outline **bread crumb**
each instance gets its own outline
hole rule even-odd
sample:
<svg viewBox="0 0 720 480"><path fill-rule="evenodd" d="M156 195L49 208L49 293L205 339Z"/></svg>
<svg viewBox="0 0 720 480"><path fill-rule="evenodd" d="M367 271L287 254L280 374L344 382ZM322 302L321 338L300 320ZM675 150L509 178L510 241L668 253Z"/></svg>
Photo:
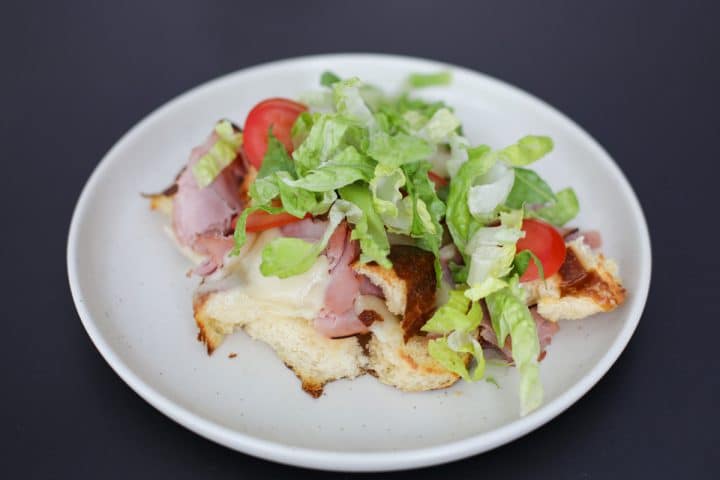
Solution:
<svg viewBox="0 0 720 480"><path fill-rule="evenodd" d="M237 354L233 352L231 352L230 354L229 352L228 358L232 359L233 358L237 357Z"/></svg>

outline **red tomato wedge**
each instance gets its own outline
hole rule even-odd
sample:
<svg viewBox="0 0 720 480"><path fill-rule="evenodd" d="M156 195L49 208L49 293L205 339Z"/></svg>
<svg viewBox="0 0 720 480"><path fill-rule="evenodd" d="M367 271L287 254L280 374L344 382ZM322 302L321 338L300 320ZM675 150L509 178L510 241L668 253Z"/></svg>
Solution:
<svg viewBox="0 0 720 480"><path fill-rule="evenodd" d="M291 129L299 114L307 110L306 106L291 100L282 98L270 98L259 103L251 110L246 119L243 132L243 143L245 153L250 163L259 169L262 163L267 148L268 138L268 132L271 126L273 134L286 148L289 154L293 149L291 137Z"/></svg>
<svg viewBox="0 0 720 480"><path fill-rule="evenodd" d="M246 222L246 232L258 232L300 221L302 219L285 212L273 214L260 210L249 215ZM238 217L234 217L232 224L232 229L235 229Z"/></svg>
<svg viewBox="0 0 720 480"><path fill-rule="evenodd" d="M554 227L544 222L533 219L527 219L523 221L522 229L526 235L517 242L517 251L518 253L524 250L529 250L539 259L543 267L545 278L548 278L558 272L565 259L566 253L566 248L565 243L562 237ZM522 282L535 280L539 278L539 272L533 260L531 260L526 270L520 279Z"/></svg>
<svg viewBox="0 0 720 480"><path fill-rule="evenodd" d="M447 185L449 181L445 178L431 171L428 172L428 178L435 183L436 189Z"/></svg>

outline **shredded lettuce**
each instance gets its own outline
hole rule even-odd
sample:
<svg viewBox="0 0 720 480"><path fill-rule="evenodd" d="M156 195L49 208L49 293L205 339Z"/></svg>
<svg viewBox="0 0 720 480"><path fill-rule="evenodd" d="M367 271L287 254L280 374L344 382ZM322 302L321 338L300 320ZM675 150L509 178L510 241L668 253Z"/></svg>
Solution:
<svg viewBox="0 0 720 480"><path fill-rule="evenodd" d="M515 255L513 262L514 271L520 277L524 274L528 267L531 260L532 260L538 270L539 278L543 280L545 279L544 268L541 261L539 259L531 250L523 250Z"/></svg>
<svg viewBox="0 0 720 480"><path fill-rule="evenodd" d="M199 187L204 188L211 184L220 173L236 158L238 149L242 143L242 132L235 132L231 122L224 120L217 123L214 130L218 138L217 140L207 153L200 158L192 167L192 172Z"/></svg>
<svg viewBox="0 0 720 480"><path fill-rule="evenodd" d="M447 225L454 242L460 251L464 251L470 236L480 225L471 213L468 203L468 194L476 178L482 177L491 169L496 160L493 156L487 154L489 147L476 149L478 154L461 165L457 173L450 183L447 205Z"/></svg>
<svg viewBox="0 0 720 480"><path fill-rule="evenodd" d="M430 179L428 175L431 165L427 162L418 162L413 164L409 164L402 167L407 179L406 189L408 194L403 200L409 198L413 213L409 235L415 239L415 244L420 248L433 252L438 257L444 231L441 221L445 215L445 205L438 197L434 184Z"/></svg>
<svg viewBox="0 0 720 480"><path fill-rule="evenodd" d="M563 225L577 216L579 212L579 203L573 189L567 188L555 193L545 181L534 171L522 168L515 167L515 180L511 191L504 204L511 208L519 208L526 207L527 216L540 218L558 227Z"/></svg>
<svg viewBox="0 0 720 480"><path fill-rule="evenodd" d="M554 225L559 227L576 217L579 212L579 203L576 194L572 188L567 188L557 192L555 201L549 205L540 209L534 211L530 211L530 214L546 221Z"/></svg>
<svg viewBox="0 0 720 480"><path fill-rule="evenodd" d="M282 237L275 239L263 248L260 270L264 276L276 276L280 278L285 278L303 273L310 269L322 251L326 248L330 238L336 229L346 217L355 219L361 217L362 213L356 205L343 200L336 200L328 214L328 226L323 236L319 242L312 243L298 238Z"/></svg>
<svg viewBox="0 0 720 480"><path fill-rule="evenodd" d="M467 244L465 252L470 258L470 264L468 273L467 282L470 287L464 294L475 301L485 297L491 293L505 287L506 283L502 278L508 275L512 268L516 250L516 242L525 235L521 230L522 222L522 209L509 212L502 212L500 216L501 224L495 227L483 227L478 230Z"/></svg>
<svg viewBox="0 0 720 480"><path fill-rule="evenodd" d="M245 208L238 218L234 233L234 246L230 253L231 256L237 256L244 245L246 243L247 237L246 227L247 219L250 215L258 211L264 211L271 214L281 213L284 209L268 205L259 205Z"/></svg>
<svg viewBox="0 0 720 480"><path fill-rule="evenodd" d="M348 217L348 221L354 225L351 238L359 241L361 250L360 259L362 263L374 262L386 268L391 268L392 264L387 257L391 251L385 227L381 218L375 210L371 193L365 184L356 183L340 188L339 192L342 199L352 203L360 209L361 215L354 217Z"/></svg>
<svg viewBox="0 0 720 480"><path fill-rule="evenodd" d="M514 170L501 163L495 163L486 174L477 179L468 192L468 207L472 215L479 220L483 221L486 220L494 214L496 208L506 200L512 188L514 181Z"/></svg>
<svg viewBox="0 0 720 480"><path fill-rule="evenodd" d="M296 179L286 179L282 181L288 186L315 192L323 192L332 191L359 180L370 181L374 176L375 163L371 158L358 152L354 146L350 145L345 147L323 163L305 173L303 177Z"/></svg>
<svg viewBox="0 0 720 480"><path fill-rule="evenodd" d="M423 74L417 73L410 74L407 80L408 85L413 88L423 88L433 86L441 86L450 84L452 80L452 74L448 71L444 71L440 72Z"/></svg>
<svg viewBox="0 0 720 480"><path fill-rule="evenodd" d="M448 302L438 309L433 316L421 329L426 332L440 335L444 337L431 340L428 345L428 353L448 370L452 371L468 381L477 381L484 375L485 361L481 347L476 337L477 330L482 320L482 310L479 304L466 298L462 290L455 290L450 292ZM470 354L475 359L476 363L472 372L468 371L465 360L465 354Z"/></svg>
<svg viewBox="0 0 720 480"><path fill-rule="evenodd" d="M504 345L508 334L512 340L512 358L521 376L520 387L521 414L524 415L537 408L542 402L543 392L539 377L538 357L540 353L539 339L535 322L525 302L525 291L519 284L518 277L514 276L510 280L508 286L489 295L486 300L493 328L497 335L498 345Z"/></svg>
<svg viewBox="0 0 720 480"><path fill-rule="evenodd" d="M297 118L294 123L291 130L291 137L294 148L297 149L304 141L307 137L314 123L315 117L308 112L302 112Z"/></svg>
<svg viewBox="0 0 720 480"><path fill-rule="evenodd" d="M260 179L271 175L279 171L284 171L289 173L294 176L295 174L295 166L292 159L282 143L274 135L271 128L268 133L268 145L263 160L262 164L257 174L257 178Z"/></svg>
<svg viewBox="0 0 720 480"><path fill-rule="evenodd" d="M427 159L434 153L435 149L427 142L421 138L416 136L412 136L401 132L394 135L390 135L384 132L378 132L370 138L370 144L368 150L368 155L375 159L382 165L389 167L398 167L405 164L416 162Z"/></svg>
<svg viewBox="0 0 720 480"><path fill-rule="evenodd" d="M455 132L460 126L460 122L456 116L447 108L441 108L433 114L433 115L418 132L419 136L426 139L429 143L437 144L443 142L447 143L451 134ZM409 112L405 114L407 118Z"/></svg>
<svg viewBox="0 0 720 480"><path fill-rule="evenodd" d="M320 80L320 84L323 86L330 87L337 82L341 81L340 77L334 73L330 71L326 71L322 73Z"/></svg>
<svg viewBox="0 0 720 480"><path fill-rule="evenodd" d="M377 127L377 123L372 113L360 93L361 82L357 77L345 80L333 84L333 98L336 111L341 115L350 118L364 126L372 130Z"/></svg>
<svg viewBox="0 0 720 480"><path fill-rule="evenodd" d="M374 178L370 181L369 186L373 199L373 205L388 229L393 233L409 235L411 230L413 211L412 197L408 196L403 197L401 190L406 184L406 177L404 171L400 168L390 168L379 165L375 171Z"/></svg>
<svg viewBox="0 0 720 480"><path fill-rule="evenodd" d="M505 203L509 208L523 208L524 205L538 205L556 201L556 197L549 185L535 172L524 168L516 167L514 170L514 183Z"/></svg>
<svg viewBox="0 0 720 480"><path fill-rule="evenodd" d="M539 136L529 135L520 139L517 143L507 147L497 152L499 160L511 166L519 167L526 166L538 160L548 153L553 149L553 142L551 138L546 136Z"/></svg>

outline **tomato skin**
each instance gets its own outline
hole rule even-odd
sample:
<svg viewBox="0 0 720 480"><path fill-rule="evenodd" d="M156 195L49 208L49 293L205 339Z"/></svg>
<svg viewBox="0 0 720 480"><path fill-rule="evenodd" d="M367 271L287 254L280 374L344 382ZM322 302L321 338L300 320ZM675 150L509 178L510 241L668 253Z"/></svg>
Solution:
<svg viewBox="0 0 720 480"><path fill-rule="evenodd" d="M253 107L246 119L243 131L243 142L245 153L250 163L259 169L267 148L268 132L271 127L274 136L286 147L289 154L293 148L291 136L291 129L298 116L308 108L304 105L288 99L280 98L271 98L262 101Z"/></svg>
<svg viewBox="0 0 720 480"><path fill-rule="evenodd" d="M428 171L428 176L433 183L435 183L436 189L443 187L447 185L448 185L448 180L445 178L431 171Z"/></svg>
<svg viewBox="0 0 720 480"><path fill-rule="evenodd" d="M302 220L302 218L298 218L288 213L284 212L273 214L260 210L250 214L247 219L246 224L246 232L250 233L264 231L272 228L279 227ZM232 222L233 231L236 227L238 217L235 217Z"/></svg>
<svg viewBox="0 0 720 480"><path fill-rule="evenodd" d="M564 240L557 230L551 225L536 219L524 219L522 229L526 235L517 242L517 251L518 253L524 250L530 250L540 261L543 267L545 279L557 273L565 260L566 252L566 248ZM526 270L520 279L523 282L535 280L539 278L539 272L533 260L531 260Z"/></svg>

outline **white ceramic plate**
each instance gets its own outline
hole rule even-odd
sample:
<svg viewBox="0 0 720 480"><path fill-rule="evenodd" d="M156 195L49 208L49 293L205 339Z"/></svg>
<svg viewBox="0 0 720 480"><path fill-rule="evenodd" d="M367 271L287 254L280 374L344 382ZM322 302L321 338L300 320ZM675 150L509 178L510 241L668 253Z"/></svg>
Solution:
<svg viewBox="0 0 720 480"><path fill-rule="evenodd" d="M288 464L334 470L365 471L403 469L440 463L483 452L519 437L549 421L586 393L614 363L637 327L646 299L650 278L651 260L649 236L641 208L628 182L608 154L582 129L547 104L512 86L473 71L421 59L380 55L325 55L281 61L246 69L207 83L164 105L129 131L102 160L82 192L72 220L67 255L70 286L79 315L94 344L124 381L157 409L198 434L245 453ZM509 368L491 371L502 388L486 383L459 384L445 391L409 394L384 386L371 377L330 383L317 401L303 392L293 373L276 358L270 348L237 332L210 358L198 341L191 311L191 294L198 280L185 278L188 265L161 230L162 218L150 212L139 192L159 190L167 185L185 161L191 148L202 142L216 120L225 116L242 124L247 112L258 100L273 96L293 97L318 87L319 74L328 68L343 76L356 76L389 89L397 88L408 73L450 69L455 77L452 86L425 90L423 96L442 98L455 106L469 140L502 147L529 133L551 135L557 149L536 167L556 189L572 184L579 196L583 212L574 224L603 231L605 253L617 260L629 294L626 304L613 313L562 324L541 367L546 403L527 417L518 416L517 374Z"/></svg>

